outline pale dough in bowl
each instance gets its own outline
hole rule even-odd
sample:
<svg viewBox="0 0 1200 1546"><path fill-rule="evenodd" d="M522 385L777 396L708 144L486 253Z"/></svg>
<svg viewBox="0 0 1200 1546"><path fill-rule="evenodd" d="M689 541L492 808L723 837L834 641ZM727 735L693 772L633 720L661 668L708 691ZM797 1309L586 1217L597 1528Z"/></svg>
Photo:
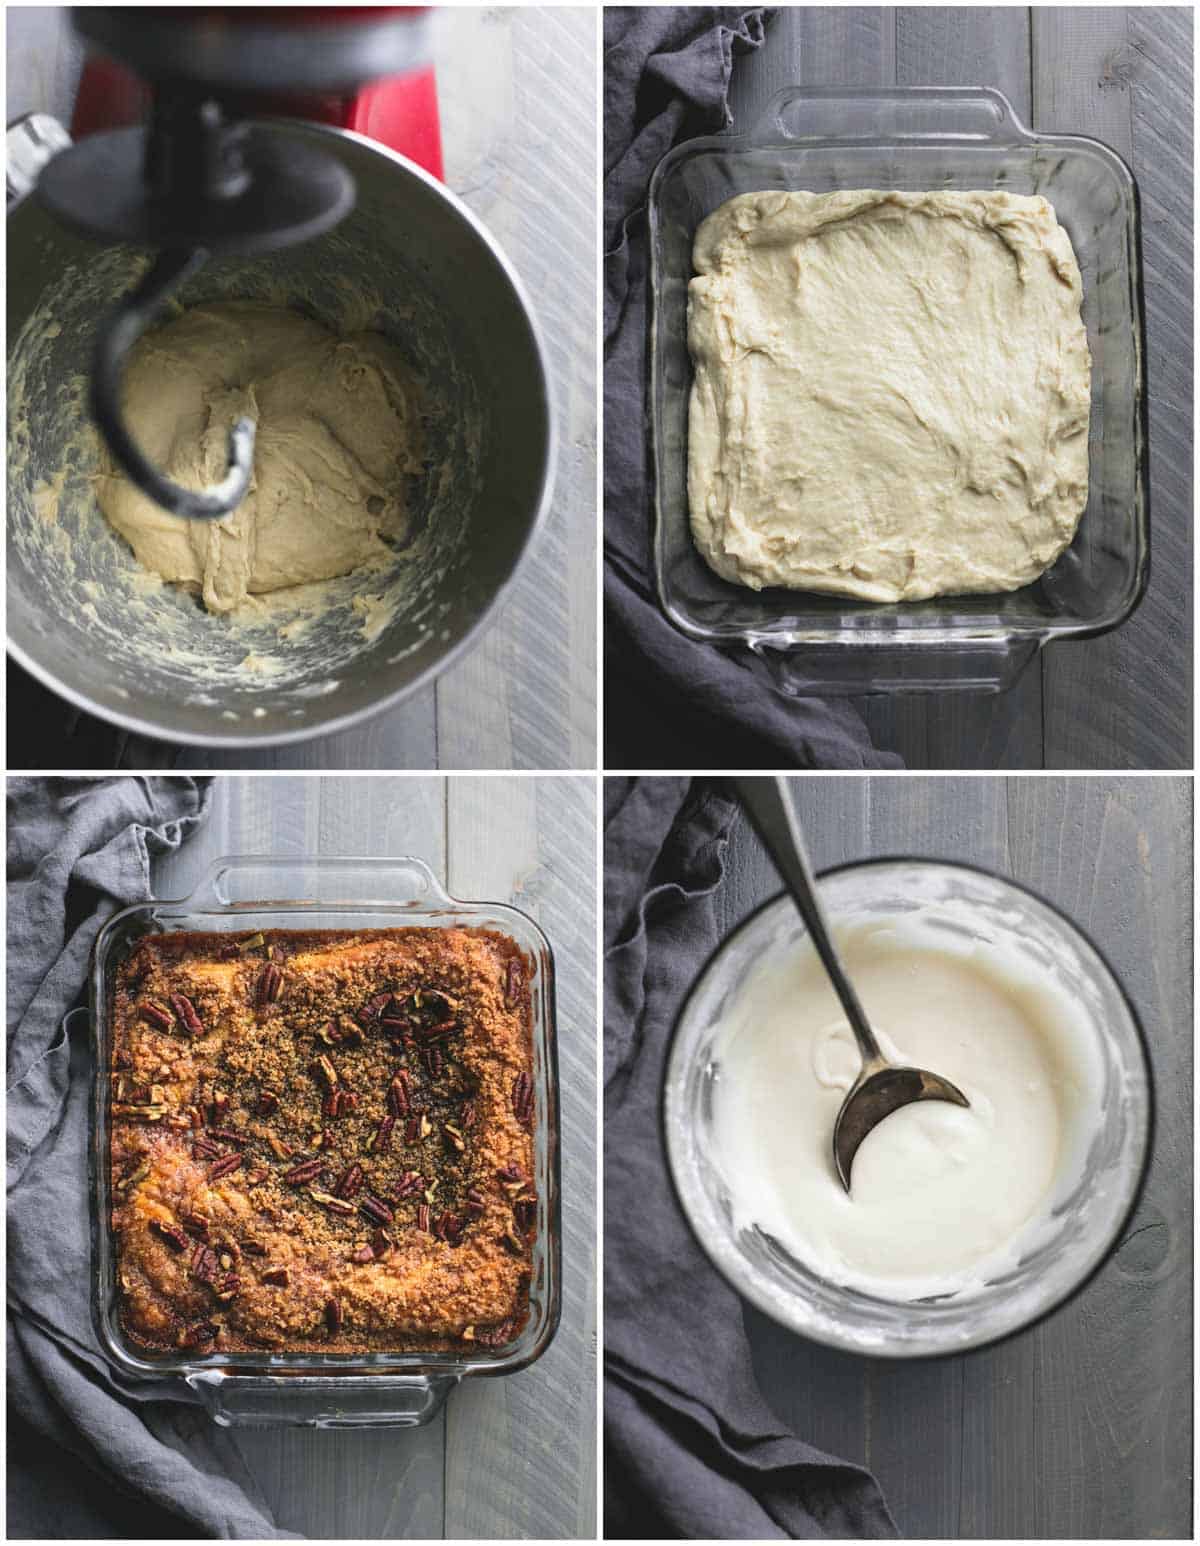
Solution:
<svg viewBox="0 0 1200 1546"><path fill-rule="evenodd" d="M109 521L129 542L139 563L165 580L198 590L210 612L231 612L250 596L344 575L365 566L386 567L396 559L393 544L406 536L406 481L424 467L420 393L400 353L380 334L365 332L342 338L295 311L251 302L224 302L194 307L140 339L131 354L122 387L125 421L146 455L174 481L194 489L219 480L226 471L228 430L243 413L257 423L251 490L232 513L219 521L192 521L170 514L142 494L110 461L98 482L98 502Z"/></svg>
<svg viewBox="0 0 1200 1546"><path fill-rule="evenodd" d="M689 296L689 345L695 368L689 423L689 505L695 544L718 576L755 590L774 585L890 603L956 593L1010 592L1038 578L1070 544L1087 501L1091 357L1081 316L1082 284L1071 243L1046 199L1003 192L759 192L734 197L707 217L697 231Z"/></svg>

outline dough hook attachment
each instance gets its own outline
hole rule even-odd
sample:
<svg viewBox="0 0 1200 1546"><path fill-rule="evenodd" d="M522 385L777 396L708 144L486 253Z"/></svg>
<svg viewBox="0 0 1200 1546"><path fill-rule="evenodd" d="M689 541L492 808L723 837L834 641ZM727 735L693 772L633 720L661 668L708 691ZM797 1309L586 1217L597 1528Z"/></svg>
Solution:
<svg viewBox="0 0 1200 1546"><path fill-rule="evenodd" d="M204 249L161 252L141 281L100 324L96 339L90 385L90 408L94 420L110 450L128 476L150 498L171 513L191 519L215 520L231 512L246 494L252 473L255 425L251 419L241 416L229 431L227 476L203 490L190 490L171 481L148 461L128 430L122 416L120 387L124 365L133 346L164 308L171 295L204 265L209 255Z"/></svg>

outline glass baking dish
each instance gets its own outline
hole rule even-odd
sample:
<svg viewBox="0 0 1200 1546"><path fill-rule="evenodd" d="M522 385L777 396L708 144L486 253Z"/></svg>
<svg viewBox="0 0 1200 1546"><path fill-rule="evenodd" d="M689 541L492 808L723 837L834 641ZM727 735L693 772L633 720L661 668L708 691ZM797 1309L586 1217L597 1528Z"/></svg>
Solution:
<svg viewBox="0 0 1200 1546"><path fill-rule="evenodd" d="M409 1426L430 1421L458 1381L471 1376L509 1374L528 1366L544 1352L558 1327L561 1294L560 1149L553 954L545 934L527 914L507 904L461 901L449 896L426 865L416 858L228 858L216 860L191 895L178 901L152 901L125 909L108 921L95 942L89 978L89 1017L94 1062L91 1098L90 1178L93 1261L93 1320L101 1346L120 1371L141 1378L183 1378L220 1425ZM538 1215L533 1252L529 1321L513 1344L496 1351L350 1355L234 1353L183 1353L150 1357L128 1344L118 1322L114 1248L110 1226L109 1111L112 989L115 969L137 939L149 932L190 930L242 932L276 928L359 929L405 926L489 928L517 942L531 967L533 1056L536 1105L534 1141Z"/></svg>
<svg viewBox="0 0 1200 1546"><path fill-rule="evenodd" d="M668 619L692 638L724 647L739 645L787 692L999 691L1009 686L1048 640L1098 635L1119 625L1136 607L1146 586L1149 554L1144 334L1138 193L1131 171L1115 152L1091 138L1030 132L997 90L928 88L876 91L786 88L777 94L749 134L691 139L672 150L657 167L648 192L651 270L650 408L655 521L654 557L657 592ZM1016 592L884 605L773 588L757 593L721 580L694 548L689 525L687 486L688 405L692 376L686 317L694 233L702 218L734 195L766 189L804 189L819 193L852 188L943 190L993 189L1046 196L1072 240L1083 278L1083 316L1093 359L1088 502L1073 543L1044 576Z"/></svg>

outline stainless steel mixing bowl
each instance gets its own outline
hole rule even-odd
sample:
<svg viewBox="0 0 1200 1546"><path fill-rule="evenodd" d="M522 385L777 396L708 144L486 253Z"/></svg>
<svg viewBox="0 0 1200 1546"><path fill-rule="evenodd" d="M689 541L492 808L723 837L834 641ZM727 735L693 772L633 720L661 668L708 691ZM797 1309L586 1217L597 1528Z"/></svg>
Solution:
<svg viewBox="0 0 1200 1546"><path fill-rule="evenodd" d="M327 606L291 614L277 603L246 621L211 615L180 588L148 582L98 509L93 483L102 452L85 413L87 371L96 319L145 267L147 254L87 242L60 228L30 195L11 208L8 223L9 448L8 621L10 653L44 684L85 710L139 732L212 748L279 744L338 731L392 704L445 668L474 641L511 584L549 503L555 441L545 358L528 302L506 258L469 210L420 168L357 135L321 126L278 122L271 133L318 138L347 164L358 185L356 210L335 231L304 246L265 257L216 261L182 292L183 305L218 299L263 299L296 307L340 331L377 328L396 343L441 404L432 429L432 470L413 491L418 536L386 575L357 574L331 583Z"/></svg>

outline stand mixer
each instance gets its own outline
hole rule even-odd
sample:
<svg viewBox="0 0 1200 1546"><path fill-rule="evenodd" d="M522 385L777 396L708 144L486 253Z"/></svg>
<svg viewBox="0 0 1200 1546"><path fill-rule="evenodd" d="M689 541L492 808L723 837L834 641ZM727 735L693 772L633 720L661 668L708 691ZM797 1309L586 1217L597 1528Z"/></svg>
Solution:
<svg viewBox="0 0 1200 1546"><path fill-rule="evenodd" d="M319 145L268 137L251 120L267 111L327 117L332 93L336 104L366 82L415 76L432 105L427 8L74 8L72 21L80 36L144 80L148 89L147 123L91 133L48 163L38 183L38 195L55 217L86 236L159 250L150 270L97 328L89 395L90 411L113 456L133 482L162 508L189 519L219 519L236 507L249 487L256 424L241 416L229 431L227 472L220 482L198 491L173 483L145 457L122 420L120 380L129 351L176 291L214 255L264 253L301 243L334 227L351 211L355 196L354 178L337 157ZM99 81L130 101L119 74Z"/></svg>
<svg viewBox="0 0 1200 1546"><path fill-rule="evenodd" d="M546 354L522 283L490 230L442 181L427 11L407 9L149 10L79 13L79 24L125 62L97 54L85 69L72 125L76 146L53 120L40 115L21 162L7 221L8 451L8 639L11 658L65 701L137 734L225 751L280 746L346 730L424 687L474 643L511 589L549 508L556 441ZM226 529L216 517L236 504L254 446L247 426L225 454L229 419L217 422L218 488L176 489L157 446L150 466L121 415L124 361L165 300L175 296L187 309L232 301L289 309L342 337L374 333L395 346L429 395L426 471L407 490L414 540L397 546L383 568L357 569L323 584L315 601L283 590L236 615L211 613L189 589L150 578L101 510L96 488L114 461L160 509L200 519L185 528L217 543Z"/></svg>

